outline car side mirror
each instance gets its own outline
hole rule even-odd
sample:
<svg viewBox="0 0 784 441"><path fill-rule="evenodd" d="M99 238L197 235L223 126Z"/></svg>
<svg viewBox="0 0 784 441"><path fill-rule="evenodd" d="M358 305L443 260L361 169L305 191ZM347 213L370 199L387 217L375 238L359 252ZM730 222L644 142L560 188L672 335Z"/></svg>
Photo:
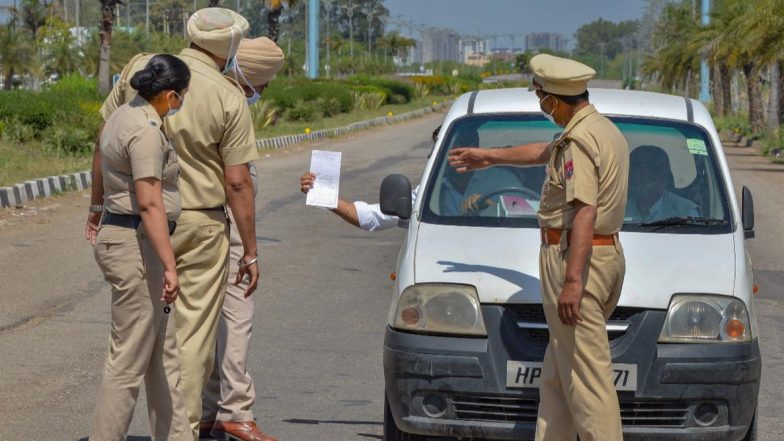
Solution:
<svg viewBox="0 0 784 441"><path fill-rule="evenodd" d="M399 174L393 174L384 178L381 185L379 196L381 212L387 215L393 215L405 220L410 218L412 211L412 205L411 184L407 177Z"/></svg>
<svg viewBox="0 0 784 441"><path fill-rule="evenodd" d="M755 222L753 197L751 191L745 186L742 187L742 220L744 231L744 238L749 239L755 237L754 226Z"/></svg>

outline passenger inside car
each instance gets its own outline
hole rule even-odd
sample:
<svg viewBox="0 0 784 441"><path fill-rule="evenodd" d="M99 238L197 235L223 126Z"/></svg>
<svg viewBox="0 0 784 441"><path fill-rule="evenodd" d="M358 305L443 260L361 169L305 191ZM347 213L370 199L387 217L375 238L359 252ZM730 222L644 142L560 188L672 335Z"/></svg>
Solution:
<svg viewBox="0 0 784 441"><path fill-rule="evenodd" d="M650 222L675 217L696 217L700 215L698 207L694 202L674 192L674 180L668 155L662 148L651 145L642 145L632 150L630 157L629 192L625 217L627 221L640 222Z"/></svg>

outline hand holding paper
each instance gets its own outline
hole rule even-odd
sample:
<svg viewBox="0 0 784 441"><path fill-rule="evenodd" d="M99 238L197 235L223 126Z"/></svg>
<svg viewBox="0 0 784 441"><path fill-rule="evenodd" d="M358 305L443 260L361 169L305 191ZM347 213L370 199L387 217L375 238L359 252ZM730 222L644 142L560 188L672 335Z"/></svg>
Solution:
<svg viewBox="0 0 784 441"><path fill-rule="evenodd" d="M340 172L341 162L341 152L337 152L314 150L312 152L310 171L317 176L312 188L307 194L306 205L333 209L337 207L339 191Z"/></svg>

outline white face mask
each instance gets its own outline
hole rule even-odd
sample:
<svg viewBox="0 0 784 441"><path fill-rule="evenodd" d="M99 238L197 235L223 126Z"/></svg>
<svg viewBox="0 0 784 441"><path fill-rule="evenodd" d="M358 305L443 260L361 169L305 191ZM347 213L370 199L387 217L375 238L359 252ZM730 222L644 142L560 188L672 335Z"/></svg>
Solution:
<svg viewBox="0 0 784 441"><path fill-rule="evenodd" d="M542 110L541 112L545 118L555 125L559 125L554 119L553 114L555 110L554 106L553 109L550 113L548 113ZM541 108L541 103L546 99L552 95L546 95L546 96L541 99L540 100L539 102L540 106L540 110Z"/></svg>

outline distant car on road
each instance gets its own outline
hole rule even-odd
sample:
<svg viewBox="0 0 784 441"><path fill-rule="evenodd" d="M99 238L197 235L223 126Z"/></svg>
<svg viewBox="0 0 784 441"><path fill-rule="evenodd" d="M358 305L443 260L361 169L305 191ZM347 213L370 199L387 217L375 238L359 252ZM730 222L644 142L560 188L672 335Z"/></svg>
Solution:
<svg viewBox="0 0 784 441"><path fill-rule="evenodd" d="M385 404L384 439L390 441L424 441L430 439L533 439L538 404L542 362L549 335L541 303L538 264L540 233L536 216L545 167L501 167L459 176L448 166L447 151L470 140L486 149L552 139L560 130L541 115L536 95L523 89L499 89L464 94L452 105L421 180L420 190L411 210L410 184L399 175L382 184L382 210L411 219L399 256L395 289L384 342ZM682 97L635 91L590 89L591 102L620 128L631 148L629 204L620 238L626 253L627 271L620 302L607 324L625 440L753 441L756 437L756 416L761 364L753 291L752 268L744 241L755 234L752 195L744 186L741 202L736 199L724 153L710 115L700 102ZM474 194L473 210L455 206L455 190Z"/></svg>

